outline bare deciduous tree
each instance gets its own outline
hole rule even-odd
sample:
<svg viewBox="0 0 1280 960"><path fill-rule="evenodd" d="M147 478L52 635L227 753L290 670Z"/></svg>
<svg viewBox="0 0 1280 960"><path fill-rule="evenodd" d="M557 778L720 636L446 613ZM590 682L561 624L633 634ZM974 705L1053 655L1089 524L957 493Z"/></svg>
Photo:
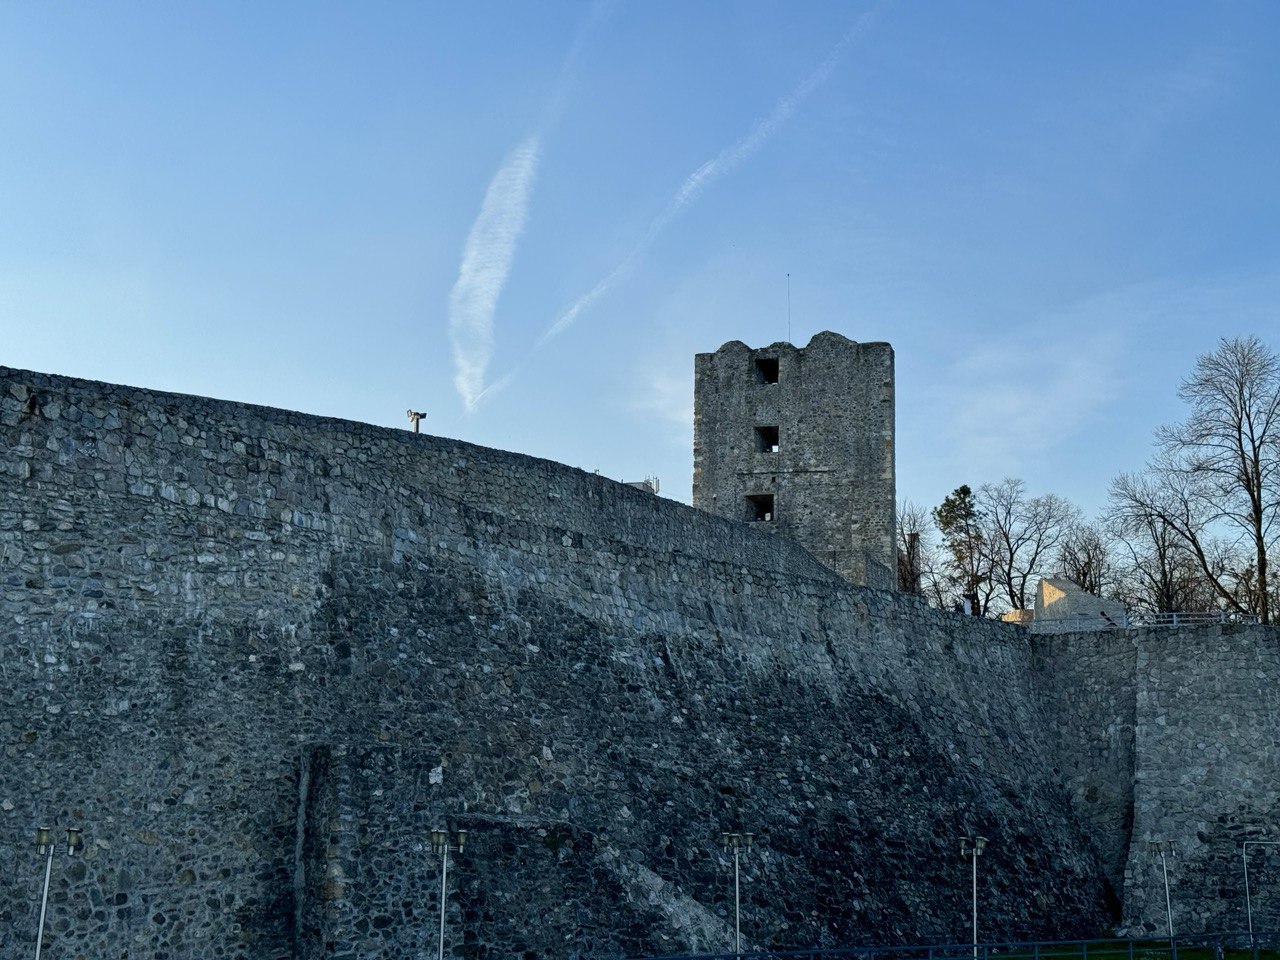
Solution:
<svg viewBox="0 0 1280 960"><path fill-rule="evenodd" d="M897 513L897 540L898 590L904 593L922 595L922 547L927 531L925 510L909 501L899 502Z"/></svg>
<svg viewBox="0 0 1280 960"><path fill-rule="evenodd" d="M1116 586L1117 570L1114 554L1114 539L1104 526L1093 522L1077 521L1068 528L1058 548L1056 565L1058 570L1086 591L1098 596L1109 596Z"/></svg>
<svg viewBox="0 0 1280 960"><path fill-rule="evenodd" d="M933 606L942 608L949 607L945 579L940 572L937 544L928 509L905 499L898 506L898 546L899 590L922 596Z"/></svg>
<svg viewBox="0 0 1280 960"><path fill-rule="evenodd" d="M1011 609L1027 609L1030 587L1040 577L1050 573L1048 566L1055 557L1055 551L1072 525L1080 520L1079 509L1063 498L1051 493L1036 497L1027 496L1024 481L1008 477L999 483L983 485L978 492L977 507L982 518L983 534L981 545L991 577Z"/></svg>
<svg viewBox="0 0 1280 960"><path fill-rule="evenodd" d="M1280 358L1255 337L1222 340L1215 351L1198 358L1192 374L1182 383L1178 395L1192 406L1187 421L1158 430L1159 454L1142 476L1122 475L1111 485L1114 511L1121 522L1161 525L1188 552L1223 604L1230 609L1257 614L1264 624L1272 620L1270 558L1280 534Z"/></svg>
<svg viewBox="0 0 1280 960"><path fill-rule="evenodd" d="M1156 499L1156 493L1149 488L1138 491L1139 497L1122 501L1115 500L1108 527L1114 532L1117 551L1121 556L1113 595L1131 609L1160 613L1218 608L1221 604L1217 594L1202 571L1201 565L1183 541L1161 518L1160 511L1144 509L1138 504ZM1140 481L1129 478L1131 483Z"/></svg>

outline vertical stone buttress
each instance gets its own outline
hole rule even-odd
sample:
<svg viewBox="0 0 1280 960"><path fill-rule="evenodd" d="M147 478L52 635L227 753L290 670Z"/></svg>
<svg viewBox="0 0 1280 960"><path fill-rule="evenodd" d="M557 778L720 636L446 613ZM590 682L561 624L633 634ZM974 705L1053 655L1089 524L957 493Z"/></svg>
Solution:
<svg viewBox="0 0 1280 960"><path fill-rule="evenodd" d="M696 355L693 506L727 518L752 523L793 540L850 581L889 590L896 586L894 356L889 343L858 343L832 332L821 332L803 349L782 341L753 351L740 341L729 342L715 352Z"/></svg>

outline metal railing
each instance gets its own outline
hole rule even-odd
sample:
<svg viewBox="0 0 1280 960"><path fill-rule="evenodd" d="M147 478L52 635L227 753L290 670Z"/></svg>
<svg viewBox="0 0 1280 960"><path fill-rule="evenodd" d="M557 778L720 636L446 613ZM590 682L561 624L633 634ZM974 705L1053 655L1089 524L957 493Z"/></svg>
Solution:
<svg viewBox="0 0 1280 960"><path fill-rule="evenodd" d="M1260 960L1260 955L1275 956L1280 950L1280 932L1255 932L1252 938L1246 931L1153 939L1124 938L1068 941L939 944L916 946L767 950L740 953L687 954L664 957L660 960L1181 960L1204 960Z"/></svg>
<svg viewBox="0 0 1280 960"><path fill-rule="evenodd" d="M1134 612L1087 614L1071 617L1033 619L1028 626L1032 633L1057 633L1103 631L1137 628L1173 628L1187 626L1218 624L1256 624L1260 621L1256 615L1225 611L1187 611L1160 613Z"/></svg>
<svg viewBox="0 0 1280 960"><path fill-rule="evenodd" d="M1152 613L1132 612L1127 615L1129 625L1136 627L1174 627L1186 625L1215 624L1256 624L1260 621L1257 615L1228 611L1192 611L1190 612Z"/></svg>

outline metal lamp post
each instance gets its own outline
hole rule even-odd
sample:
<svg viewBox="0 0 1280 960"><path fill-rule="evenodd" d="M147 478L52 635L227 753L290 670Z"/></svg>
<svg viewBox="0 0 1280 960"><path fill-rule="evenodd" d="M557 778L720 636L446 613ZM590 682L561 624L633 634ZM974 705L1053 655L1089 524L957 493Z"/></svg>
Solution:
<svg viewBox="0 0 1280 960"><path fill-rule="evenodd" d="M734 860L734 897L735 919L735 955L741 954L740 917L740 857L751 850L754 834L750 833L722 832L721 837L722 850L727 853L732 851Z"/></svg>
<svg viewBox="0 0 1280 960"><path fill-rule="evenodd" d="M1174 841L1152 840L1149 843L1149 851L1154 859L1158 857L1162 868L1166 905L1167 925L1169 937L1172 943L1175 935L1172 916L1167 857L1177 856Z"/></svg>
<svg viewBox="0 0 1280 960"><path fill-rule="evenodd" d="M42 953L44 929L55 846L52 841L52 830L48 827L39 827L36 832L36 845L38 854L46 857L42 896L35 956L36 960L40 960ZM74 856L82 847L81 829L77 828L67 828L67 856Z"/></svg>
<svg viewBox="0 0 1280 960"><path fill-rule="evenodd" d="M972 931L973 957L978 957L978 931L977 860L984 852L988 839L981 836L961 836L960 841L960 855L971 859L972 919Z"/></svg>
<svg viewBox="0 0 1280 960"><path fill-rule="evenodd" d="M1280 846L1280 841L1261 841L1251 840L1242 842L1242 859L1244 871L1248 930L1251 950L1255 947L1255 940L1253 927L1251 903L1251 895L1247 855L1249 846Z"/></svg>
<svg viewBox="0 0 1280 960"><path fill-rule="evenodd" d="M450 851L461 853L465 845L467 830L459 830L453 833L443 829L433 829L430 834L432 851L442 857L440 900L439 949L438 960L444 960L445 911L446 906L448 861Z"/></svg>

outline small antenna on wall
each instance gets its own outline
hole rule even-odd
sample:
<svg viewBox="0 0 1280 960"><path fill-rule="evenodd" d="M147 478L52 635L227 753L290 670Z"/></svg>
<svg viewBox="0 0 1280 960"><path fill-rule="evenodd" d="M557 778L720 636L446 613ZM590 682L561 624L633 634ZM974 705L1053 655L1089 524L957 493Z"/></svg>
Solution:
<svg viewBox="0 0 1280 960"><path fill-rule="evenodd" d="M786 273L787 283L787 342L791 343L791 294L790 273Z"/></svg>

